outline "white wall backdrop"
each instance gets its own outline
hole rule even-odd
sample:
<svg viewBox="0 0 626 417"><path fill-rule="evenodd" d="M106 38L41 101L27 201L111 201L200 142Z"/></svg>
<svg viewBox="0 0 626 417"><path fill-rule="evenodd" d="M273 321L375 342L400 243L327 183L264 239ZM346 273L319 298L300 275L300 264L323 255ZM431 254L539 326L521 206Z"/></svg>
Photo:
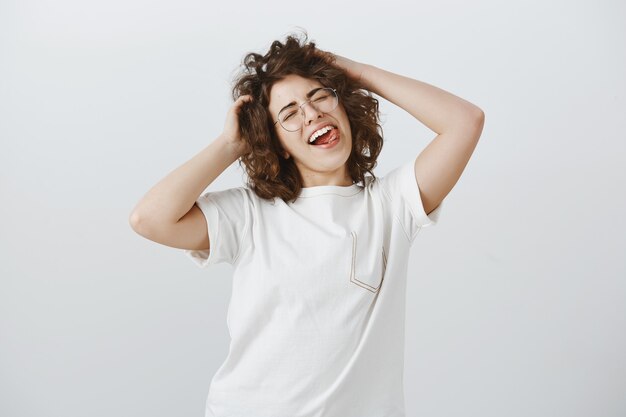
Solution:
<svg viewBox="0 0 626 417"><path fill-rule="evenodd" d="M626 416L626 197L626 6L620 1L538 1L504 3L491 0L408 2L395 0L345 4L329 1L228 2L116 0L106 2L2 0L0 4L0 277L0 416L135 417L203 416L209 382L229 350L226 320L232 269L225 263L201 271L180 251L137 236L128 223L129 212L148 189L211 142L221 131L230 102L230 79L246 52L265 53L271 42L303 27L321 49L431 83L480 106L486 114L485 129L472 159L448 199L438 226L422 230L412 250L407 287L406 416L541 417ZM436 135L404 111L381 98L386 143L374 173L381 176L419 153ZM235 163L208 188L217 190L243 185L244 172Z"/></svg>

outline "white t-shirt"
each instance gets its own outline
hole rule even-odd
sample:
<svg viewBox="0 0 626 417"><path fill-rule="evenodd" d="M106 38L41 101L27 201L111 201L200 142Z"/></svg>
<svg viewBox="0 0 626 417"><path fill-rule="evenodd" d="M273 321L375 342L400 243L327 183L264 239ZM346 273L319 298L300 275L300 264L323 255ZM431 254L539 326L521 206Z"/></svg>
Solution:
<svg viewBox="0 0 626 417"><path fill-rule="evenodd" d="M183 251L200 267L225 262L234 266L232 293L227 315L227 324L231 339L228 355L212 379L206 405L206 417L405 417L403 377L405 337L405 287L410 247L422 227L436 224L443 202L427 217L421 201L412 160L375 180L367 175L365 187L361 183L348 186L319 186L304 188L295 203L285 203L279 198L264 201L246 186L205 193L196 201L207 220L211 251L191 250Z"/></svg>

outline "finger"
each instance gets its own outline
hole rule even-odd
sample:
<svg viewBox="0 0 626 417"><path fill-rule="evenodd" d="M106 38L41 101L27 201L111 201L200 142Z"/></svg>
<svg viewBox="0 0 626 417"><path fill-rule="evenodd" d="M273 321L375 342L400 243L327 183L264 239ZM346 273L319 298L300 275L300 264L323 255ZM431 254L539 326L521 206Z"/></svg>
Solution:
<svg viewBox="0 0 626 417"><path fill-rule="evenodd" d="M235 107L239 108L240 107L245 103L249 103L252 101L252 97L249 95L243 95L245 96L241 96L235 101L234 106Z"/></svg>

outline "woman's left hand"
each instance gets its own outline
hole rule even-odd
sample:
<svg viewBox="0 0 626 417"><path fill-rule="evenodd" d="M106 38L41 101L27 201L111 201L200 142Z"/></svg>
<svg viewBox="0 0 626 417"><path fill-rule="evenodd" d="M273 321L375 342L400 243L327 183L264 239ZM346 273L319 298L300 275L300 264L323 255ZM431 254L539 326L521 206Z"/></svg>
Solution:
<svg viewBox="0 0 626 417"><path fill-rule="evenodd" d="M330 52L324 51L318 49L318 50L322 56L328 59L331 64L341 69L346 72L349 77L353 79L362 84L365 83L365 77L364 75L367 69L367 65L359 62L354 61L339 55L334 54Z"/></svg>

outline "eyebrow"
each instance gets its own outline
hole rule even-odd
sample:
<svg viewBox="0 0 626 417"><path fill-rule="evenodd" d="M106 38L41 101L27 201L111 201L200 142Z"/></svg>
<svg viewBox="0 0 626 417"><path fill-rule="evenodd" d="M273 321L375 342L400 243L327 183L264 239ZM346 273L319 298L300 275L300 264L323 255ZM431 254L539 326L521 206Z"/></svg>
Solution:
<svg viewBox="0 0 626 417"><path fill-rule="evenodd" d="M318 87L309 91L306 95L307 99L309 99L319 90L324 88L326 87ZM278 114L287 108L297 104L295 101L292 101L281 109L279 110Z"/></svg>

